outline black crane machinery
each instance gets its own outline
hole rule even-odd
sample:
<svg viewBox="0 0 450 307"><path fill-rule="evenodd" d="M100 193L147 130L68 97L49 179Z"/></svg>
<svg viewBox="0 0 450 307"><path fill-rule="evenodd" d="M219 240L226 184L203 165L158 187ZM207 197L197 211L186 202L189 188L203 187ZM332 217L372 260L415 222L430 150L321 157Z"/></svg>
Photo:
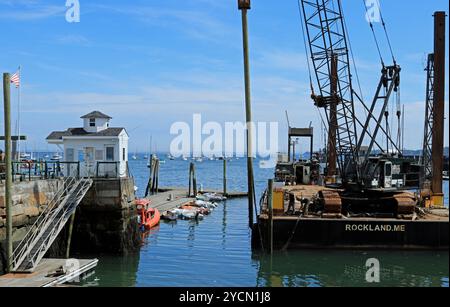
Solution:
<svg viewBox="0 0 450 307"><path fill-rule="evenodd" d="M344 214L350 211L364 213L369 211L400 215L412 215L416 204L414 197L404 191L419 187L420 167L411 159L404 157L402 147L402 114L400 102L400 78L401 68L396 62L382 15L381 21L392 57L392 65L385 65L373 24L370 25L381 61L381 75L374 96L369 105L365 103L362 93L354 90L353 72L357 68L351 66L352 52L341 1L337 0L299 0L299 4L306 51L310 58L308 65L310 72L311 89L313 102L325 115L328 126L328 163L329 175L335 172L341 180L332 185L337 190L322 192L320 196L324 205L324 211L329 214ZM396 105L397 127L397 138L393 134L393 119L390 114Z"/></svg>
<svg viewBox="0 0 450 307"><path fill-rule="evenodd" d="M425 111L425 119L424 136L422 158L421 162L423 165L421 183L423 189L427 185L429 185L432 178L433 171L432 166L432 147L433 129L433 125L434 87L434 54L429 54L427 60L427 65L425 70L427 74L426 90Z"/></svg>
<svg viewBox="0 0 450 307"><path fill-rule="evenodd" d="M439 11L434 14L435 33L434 38L434 53L429 54L426 69L427 74L426 89L425 112L425 120L422 161L423 167L421 179L421 193L425 207L444 207L444 201L442 175L444 168L444 123L445 101L445 45L446 13L443 11Z"/></svg>

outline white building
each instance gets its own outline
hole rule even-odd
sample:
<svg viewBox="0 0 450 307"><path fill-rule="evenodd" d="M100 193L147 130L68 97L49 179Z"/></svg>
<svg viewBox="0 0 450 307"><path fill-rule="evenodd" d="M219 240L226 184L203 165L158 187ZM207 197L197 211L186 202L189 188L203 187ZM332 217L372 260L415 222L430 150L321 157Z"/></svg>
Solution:
<svg viewBox="0 0 450 307"><path fill-rule="evenodd" d="M110 123L111 117L98 111L95 111L81 117L83 120L83 128L70 128L65 131L56 131L51 133L47 138L47 143L58 145L64 152L64 162L80 162L80 175L84 177L94 177L98 175L100 177L127 177L128 147L129 136L124 128L120 128L110 127ZM70 170L73 174L77 167L75 163L70 165L62 163L66 168L66 175Z"/></svg>

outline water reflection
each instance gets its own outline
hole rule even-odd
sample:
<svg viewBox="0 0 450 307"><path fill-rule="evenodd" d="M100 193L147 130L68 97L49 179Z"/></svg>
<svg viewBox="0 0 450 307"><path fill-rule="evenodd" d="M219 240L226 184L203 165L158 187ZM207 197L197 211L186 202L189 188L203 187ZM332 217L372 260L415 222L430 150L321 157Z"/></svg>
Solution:
<svg viewBox="0 0 450 307"><path fill-rule="evenodd" d="M448 287L448 264L449 256L448 252L439 253L433 252L366 252L328 251L296 251L285 253L276 253L272 256L253 253L252 258L258 265L258 271L256 284L260 286L277 287L318 287L325 286L329 287L356 286L383 286L434 287ZM377 258L381 264L381 284L370 284L365 281L366 272L365 263L368 258Z"/></svg>
<svg viewBox="0 0 450 307"><path fill-rule="evenodd" d="M125 256L109 256L97 255L99 262L94 274L82 282L82 285L88 287L96 286L107 287L132 287L136 285L140 257L139 252Z"/></svg>

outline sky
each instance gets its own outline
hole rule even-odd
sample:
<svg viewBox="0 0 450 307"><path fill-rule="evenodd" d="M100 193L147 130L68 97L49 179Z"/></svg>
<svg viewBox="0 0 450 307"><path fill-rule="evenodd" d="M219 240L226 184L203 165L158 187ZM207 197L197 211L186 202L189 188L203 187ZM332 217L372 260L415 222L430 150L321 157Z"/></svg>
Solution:
<svg viewBox="0 0 450 307"><path fill-rule="evenodd" d="M245 120L241 19L236 0L138 0L128 1L80 0L80 23L67 23L65 0L0 0L0 32L2 39L0 58L0 71L14 73L20 64L22 69L21 106L21 132L29 137L26 143L28 150L56 149L46 145L45 139L50 132L81 126L81 116L94 110L99 110L113 117L112 126L125 127L130 135L130 150L145 151L149 146L149 138L153 135L153 146L160 150L167 150L174 136L169 134L172 123L180 121L192 123L193 113L201 113L203 121L232 122ZM323 146L320 117L310 98L309 76L297 0L253 0L249 15L250 55L253 117L255 121L279 122L280 150L286 149L286 126L285 109L289 112L291 126L306 127L312 123L316 130L315 149ZM433 50L433 12L439 10L448 11L448 1L380 0L383 16L386 22L397 61L402 67L402 101L406 109L405 148L421 149L424 122L425 74L426 55ZM343 7L352 47L364 97L368 100L373 96L379 78L381 66L365 15L363 1L343 0ZM13 129L17 116L17 91L12 87ZM448 83L447 79L446 102L446 144L448 147ZM388 58L386 42L381 40L383 54ZM2 111L0 129L4 131Z"/></svg>

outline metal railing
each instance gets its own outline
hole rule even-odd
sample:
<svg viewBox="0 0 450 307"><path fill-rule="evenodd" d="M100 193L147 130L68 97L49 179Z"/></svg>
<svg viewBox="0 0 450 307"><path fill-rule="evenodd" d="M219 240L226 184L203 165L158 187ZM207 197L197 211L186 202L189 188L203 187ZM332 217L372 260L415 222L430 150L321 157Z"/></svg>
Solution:
<svg viewBox="0 0 450 307"><path fill-rule="evenodd" d="M73 210L79 203L87 191L86 189L91 186L92 181L82 179L77 181L61 203L51 215L52 217L47 225L43 225L42 231L35 231L41 233L41 237L34 242L35 244L42 241L36 250L33 251L34 243L31 247L30 253L22 260L18 267L23 267L23 263L26 265L25 270L34 268L39 262L64 226L66 221L70 216ZM27 259L29 263L24 263Z"/></svg>
<svg viewBox="0 0 450 307"><path fill-rule="evenodd" d="M131 177L128 162L123 173L119 162L106 162L100 161L94 162L87 167L81 162L53 161L24 161L20 162L14 161L12 164L12 168L13 182L20 181L29 181L45 179L57 179L69 177L74 177L79 178L83 177L88 178L110 178ZM5 177L6 163L0 163L0 184Z"/></svg>
<svg viewBox="0 0 450 307"><path fill-rule="evenodd" d="M47 206L27 233L22 241L18 245L15 249L12 256L12 265L15 270L24 259L28 250L35 241L40 233L39 230L46 226L50 222L50 218L53 216L51 212L58 208L62 200L69 196L72 189L77 181L77 178L69 177L64 180L62 184L63 186L57 192L48 204Z"/></svg>
<svg viewBox="0 0 450 307"><path fill-rule="evenodd" d="M29 181L43 179L54 179L68 177L80 177L80 162L40 161L20 161L22 162L12 161L12 175L13 181ZM0 180L4 180L6 173L5 175L6 163L0 163Z"/></svg>

